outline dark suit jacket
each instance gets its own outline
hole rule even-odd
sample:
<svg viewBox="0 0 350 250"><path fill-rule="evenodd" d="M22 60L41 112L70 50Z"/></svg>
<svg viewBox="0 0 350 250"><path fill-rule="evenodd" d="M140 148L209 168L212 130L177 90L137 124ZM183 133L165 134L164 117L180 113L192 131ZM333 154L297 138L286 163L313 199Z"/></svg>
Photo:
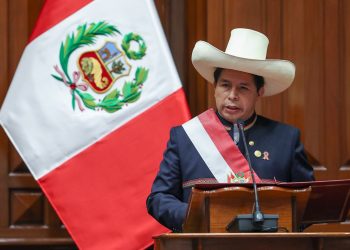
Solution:
<svg viewBox="0 0 350 250"><path fill-rule="evenodd" d="M150 214L163 225L176 232L181 231L187 208L187 204L190 196L192 186L197 183L202 183L215 182L214 177L194 147L182 126L171 128L170 137L159 171L154 181L151 192L147 200L147 207ZM257 174L262 179L269 179L286 182L307 181L314 180L312 167L308 164L303 146L300 141L300 134L299 130L291 126L274 121L258 115L256 121L253 126L245 131L248 147L253 168ZM243 154L244 147L241 139L238 145ZM226 121L219 117L224 124Z"/></svg>

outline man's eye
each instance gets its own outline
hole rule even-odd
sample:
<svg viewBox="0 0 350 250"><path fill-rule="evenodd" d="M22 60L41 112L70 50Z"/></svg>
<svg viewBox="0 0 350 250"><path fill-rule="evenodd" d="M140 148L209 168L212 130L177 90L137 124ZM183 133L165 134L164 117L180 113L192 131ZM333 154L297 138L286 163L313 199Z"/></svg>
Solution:
<svg viewBox="0 0 350 250"><path fill-rule="evenodd" d="M226 82L221 82L220 85L221 87L225 87L225 88L229 87L229 84Z"/></svg>

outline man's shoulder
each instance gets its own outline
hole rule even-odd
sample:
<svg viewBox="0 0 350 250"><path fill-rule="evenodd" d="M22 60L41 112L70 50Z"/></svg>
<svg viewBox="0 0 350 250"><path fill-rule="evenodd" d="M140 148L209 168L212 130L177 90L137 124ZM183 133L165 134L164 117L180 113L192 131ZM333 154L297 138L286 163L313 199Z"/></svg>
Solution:
<svg viewBox="0 0 350 250"><path fill-rule="evenodd" d="M179 140L187 139L189 137L186 134L186 133L182 125L177 125L173 127L170 130L170 138L174 139Z"/></svg>
<svg viewBox="0 0 350 250"><path fill-rule="evenodd" d="M176 133L180 131L184 131L184 129L182 125L184 124L181 125L178 125L171 127L170 131L174 133L175 132Z"/></svg>
<svg viewBox="0 0 350 250"><path fill-rule="evenodd" d="M257 127L259 127L269 129L274 129L276 130L296 132L300 130L296 127L289 124L284 123L279 121L274 120L260 115L259 116L258 114L256 123Z"/></svg>

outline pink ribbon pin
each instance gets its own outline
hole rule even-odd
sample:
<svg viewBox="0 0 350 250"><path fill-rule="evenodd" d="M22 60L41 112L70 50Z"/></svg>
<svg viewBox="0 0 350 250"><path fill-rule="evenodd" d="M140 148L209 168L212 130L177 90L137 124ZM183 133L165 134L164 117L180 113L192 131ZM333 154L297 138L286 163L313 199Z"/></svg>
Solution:
<svg viewBox="0 0 350 250"><path fill-rule="evenodd" d="M269 154L266 150L264 153L263 151L263 160L269 160Z"/></svg>

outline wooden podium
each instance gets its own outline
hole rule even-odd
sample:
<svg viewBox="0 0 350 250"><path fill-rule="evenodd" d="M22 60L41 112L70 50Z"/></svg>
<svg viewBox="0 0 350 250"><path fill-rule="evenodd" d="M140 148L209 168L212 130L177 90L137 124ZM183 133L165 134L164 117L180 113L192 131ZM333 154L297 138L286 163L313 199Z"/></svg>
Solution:
<svg viewBox="0 0 350 250"><path fill-rule="evenodd" d="M193 190L188 212L183 232L188 233L226 233L226 226L239 214L251 214L254 201L254 194L252 188L236 186L210 190L206 190L195 188ZM266 214L279 214L279 226L286 231L297 231L298 225L300 225L301 219L311 192L311 187L295 189L272 186L258 187L260 204L261 210Z"/></svg>
<svg viewBox="0 0 350 250"><path fill-rule="evenodd" d="M198 234L194 233L189 234L185 233L181 234L177 233L171 233L169 234L165 234L155 237L155 249L180 250L194 250L198 249L205 250L230 250L235 249L258 250L296 250L294 249L301 250L350 250L350 233L230 233L232 234L224 233L202 233Z"/></svg>
<svg viewBox="0 0 350 250"><path fill-rule="evenodd" d="M182 234L165 234L155 238L155 249L232 249L232 247L244 247L248 249L279 249L292 249L289 244L297 244L298 250L305 249L350 249L350 233L306 233L300 232L305 226L316 223L333 222L340 222L345 220L350 207L350 180L337 180L335 181L324 181L300 183L290 183L260 184L258 188L261 211L265 214L278 214L279 218L278 225L278 232L274 233L228 233L226 227L238 214L251 214L254 202L253 190L251 184L224 184L196 185L193 189Z"/></svg>

